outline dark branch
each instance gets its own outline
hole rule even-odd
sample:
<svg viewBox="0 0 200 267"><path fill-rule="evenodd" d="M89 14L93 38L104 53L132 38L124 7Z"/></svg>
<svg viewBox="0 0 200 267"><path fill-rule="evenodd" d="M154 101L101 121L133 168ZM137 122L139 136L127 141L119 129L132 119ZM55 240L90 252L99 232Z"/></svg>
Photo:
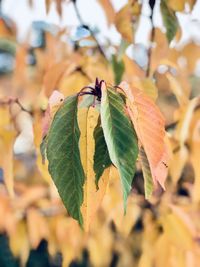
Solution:
<svg viewBox="0 0 200 267"><path fill-rule="evenodd" d="M31 115L32 115L32 112L26 109L21 103L18 98L10 98L7 100L1 100L0 98L0 105L8 105L17 104L19 106L22 111L26 112Z"/></svg>
<svg viewBox="0 0 200 267"><path fill-rule="evenodd" d="M82 27L90 32L91 37L92 36L96 43L99 51L106 60L107 60L107 58L103 50L103 49L100 44L94 32L89 26L85 24L81 16L77 6L76 0L72 0L73 6L74 4L74 9L76 13L76 15Z"/></svg>
<svg viewBox="0 0 200 267"><path fill-rule="evenodd" d="M151 9L150 22L151 20L151 29L150 42L150 46L148 50L148 63L146 71L146 77L149 77L150 73L151 64L152 52L152 45L154 41L155 37L155 29L153 21L153 18L154 8L155 2Z"/></svg>

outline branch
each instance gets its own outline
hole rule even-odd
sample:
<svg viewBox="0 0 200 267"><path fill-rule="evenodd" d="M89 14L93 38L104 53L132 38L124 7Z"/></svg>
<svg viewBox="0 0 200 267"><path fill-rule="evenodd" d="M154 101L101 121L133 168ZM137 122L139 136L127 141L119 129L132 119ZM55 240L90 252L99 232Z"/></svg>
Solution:
<svg viewBox="0 0 200 267"><path fill-rule="evenodd" d="M76 0L71 0L74 6L74 9L77 17L82 27L90 32L91 37L92 36L96 43L99 51L103 57L107 60L107 58L103 50L103 49L100 44L94 32L89 26L85 24L81 16L77 6Z"/></svg>
<svg viewBox="0 0 200 267"><path fill-rule="evenodd" d="M32 115L32 112L26 109L21 103L18 98L9 98L8 100L4 100L0 99L0 105L9 105L16 104L20 107L21 111L27 112L29 115Z"/></svg>
<svg viewBox="0 0 200 267"><path fill-rule="evenodd" d="M148 50L148 63L146 73L146 77L149 77L150 73L151 64L152 52L152 43L154 42L155 36L155 29L153 21L153 12L154 14L153 10L154 12L155 1L153 1L154 2L152 6L151 5L150 3L151 11L150 19L151 23L151 31L150 42L150 46ZM151 1L149 1L151 2L153 2Z"/></svg>

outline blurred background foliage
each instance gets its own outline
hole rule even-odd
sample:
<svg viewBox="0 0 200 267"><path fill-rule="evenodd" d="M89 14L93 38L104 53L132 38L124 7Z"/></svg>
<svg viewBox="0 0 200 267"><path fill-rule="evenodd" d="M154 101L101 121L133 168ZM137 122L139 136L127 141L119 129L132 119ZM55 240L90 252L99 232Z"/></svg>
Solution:
<svg viewBox="0 0 200 267"><path fill-rule="evenodd" d="M96 1L105 14L108 28L113 26L119 37L118 43L103 37L104 33L84 21L77 1L53 0L45 0L46 13L53 7L62 21L63 9L73 8L79 23L78 27L63 27L43 21L34 21L29 31L22 41L18 36L19 28L14 21L1 7L0 18L0 198L0 266L55 267L63 266L128 267L132 266L145 267L198 267L200 260L200 102L199 92L200 76L199 62L200 57L199 32L189 38L184 39L185 32L192 30L182 26L181 14L185 14L192 19L193 11L200 10L199 0L127 1L118 11L114 6L115 1L103 0ZM142 90L158 104L166 119L166 129L168 133L168 142L171 158L165 193L159 188L148 201L144 199L143 178L139 163L129 199L126 217L123 214L122 199L118 175L114 168L111 169L109 183L105 196L92 222L88 233L83 232L74 220L68 217L47 170L47 162L43 166L39 148L42 138L42 119L52 91L57 89L66 96L77 92L83 87L95 81L96 77L112 84L118 84L121 80L125 80ZM140 24L144 15L150 26L144 44L136 41L136 36L146 34L145 23ZM156 14L160 14L162 21L161 27L157 27ZM35 1L26 0L32 10ZM199 19L192 22L199 27ZM2 7L7 0L0 1ZM147 9L148 16L143 13Z"/></svg>

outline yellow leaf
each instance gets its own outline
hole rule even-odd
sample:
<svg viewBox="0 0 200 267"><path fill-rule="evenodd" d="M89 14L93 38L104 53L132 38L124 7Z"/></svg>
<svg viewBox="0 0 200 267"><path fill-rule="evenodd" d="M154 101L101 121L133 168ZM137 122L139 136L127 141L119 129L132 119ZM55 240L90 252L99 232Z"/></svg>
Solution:
<svg viewBox="0 0 200 267"><path fill-rule="evenodd" d="M9 241L10 247L12 252L15 257L19 257L21 262L22 266L25 266L25 264L27 261L29 255L30 247L28 239L27 228L25 221L22 220L17 223L15 231L12 234L9 239Z"/></svg>
<svg viewBox="0 0 200 267"><path fill-rule="evenodd" d="M151 77L157 68L161 63L163 59L167 59L169 50L168 42L166 37L165 33L163 33L160 29L156 28L155 29L155 36L154 40L155 46L152 47L151 59L150 66L150 77Z"/></svg>
<svg viewBox="0 0 200 267"><path fill-rule="evenodd" d="M130 2L120 9L120 10L116 15L115 20L115 24L117 29L121 34L124 39L130 43L134 42L133 41L134 35L133 21L133 17L135 19L140 13L140 6L137 1L133 3Z"/></svg>
<svg viewBox="0 0 200 267"><path fill-rule="evenodd" d="M80 140L80 144L81 158L86 177L86 181L84 185L84 201L82 205L81 211L83 215L84 224L84 228L87 232L89 230L89 226L92 221L95 214L98 209L105 194L108 182L109 176L109 168L105 170L100 180L99 185L99 189L97 190L95 182L95 174L93 168L94 146L94 139L93 135L95 126L96 128L98 117L99 117L99 113L95 108L91 107L88 109L80 109L78 116L78 120L81 133Z"/></svg>
<svg viewBox="0 0 200 267"><path fill-rule="evenodd" d="M52 94L53 90L56 90L59 84L59 82L64 74L67 75L68 75L75 69L76 65L75 63L70 62L66 61L62 61L62 62L56 64L51 67L46 73L44 77L44 81L43 84L45 95L48 97Z"/></svg>
<svg viewBox="0 0 200 267"><path fill-rule="evenodd" d="M193 241L193 237L190 231L181 219L173 213L169 213L162 218L162 223L164 230L168 237L171 242L180 249L184 250L192 249Z"/></svg>
<svg viewBox="0 0 200 267"><path fill-rule="evenodd" d="M13 146L15 141L16 135L16 131L15 131L11 122L11 117L8 105L0 108L0 115L1 119L0 120L0 149L1 153L0 160L0 167L3 171L3 178L8 191L11 197L15 196L14 195L14 191L13 186L14 186L13 167Z"/></svg>
<svg viewBox="0 0 200 267"><path fill-rule="evenodd" d="M176 12L177 11L183 11L185 7L185 0L178 0L180 1L174 0L169 0L167 3L168 6Z"/></svg>
<svg viewBox="0 0 200 267"><path fill-rule="evenodd" d="M45 219L45 218L37 209L33 208L29 208L27 211L27 223L29 240L32 248L35 249L37 248L40 243L42 239L48 239L49 231L47 222Z"/></svg>
<svg viewBox="0 0 200 267"><path fill-rule="evenodd" d="M185 105L188 103L188 98L185 93L182 87L181 86L180 82L171 74L169 73L167 73L166 76L168 78L170 85L172 91L176 97L180 106Z"/></svg>

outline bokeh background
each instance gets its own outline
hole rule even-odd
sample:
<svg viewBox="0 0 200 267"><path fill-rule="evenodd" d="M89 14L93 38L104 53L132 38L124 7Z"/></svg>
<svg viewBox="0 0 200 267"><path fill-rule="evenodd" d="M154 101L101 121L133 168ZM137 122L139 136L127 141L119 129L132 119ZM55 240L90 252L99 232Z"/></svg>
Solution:
<svg viewBox="0 0 200 267"><path fill-rule="evenodd" d="M62 266L127 267L133 266L144 267L199 267L200 257L200 101L200 0L171 0L165 1L169 12L167 14L160 9L161 1L156 1L152 12L151 4L155 1L89 0L66 1L62 0L19 0L0 0L0 7L0 267L58 267ZM120 183L114 166L110 171L109 185L102 202L92 220L89 233L82 231L76 222L69 217L61 202L48 171L48 163L43 164L40 152L40 144L42 140L42 122L49 98L54 89L58 90L66 96L78 92L83 87L94 82L96 78L103 79L112 84L116 84L124 80L143 91L158 105L166 119L166 127L170 157L169 170L165 192L161 189L156 189L151 198L146 200L144 196L144 180L139 162L133 184L133 188L129 198L126 217L124 216ZM167 39L168 25L171 30L177 28L171 41ZM168 20L166 25L165 20L166 15Z"/></svg>

